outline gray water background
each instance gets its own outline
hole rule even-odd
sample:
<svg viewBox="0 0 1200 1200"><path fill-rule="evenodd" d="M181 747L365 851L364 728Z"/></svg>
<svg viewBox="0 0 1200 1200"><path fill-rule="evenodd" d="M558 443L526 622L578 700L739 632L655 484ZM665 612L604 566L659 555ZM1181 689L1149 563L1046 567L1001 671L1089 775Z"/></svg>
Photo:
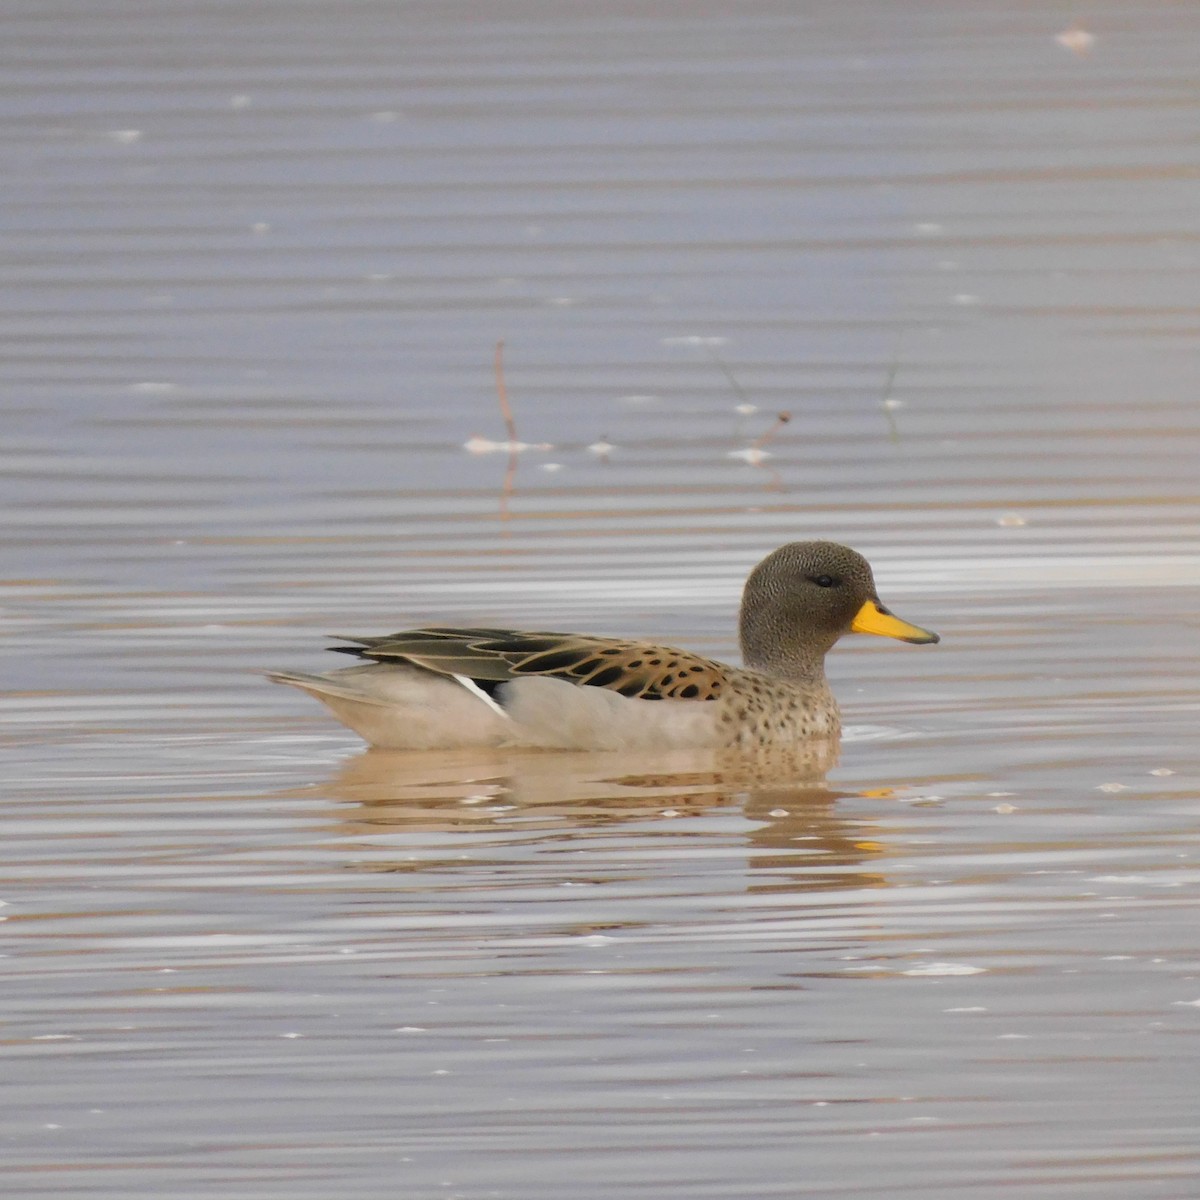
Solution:
<svg viewBox="0 0 1200 1200"><path fill-rule="evenodd" d="M2 167L3 730L3 1173L8 1197L577 1197L1198 1197L1200 1192L1197 665L1197 276L1200 230L1196 9L1174 4L780 4L134 3L25 0L3 12ZM850 729L827 788L745 784L684 763L572 756L374 756L303 696L264 684L262 668L324 666L323 637L439 620L646 634L732 658L734 606L745 570L776 544L807 535L847 540L871 556L885 601L945 639L929 649L855 638L829 664ZM553 449L471 455L469 437L504 439L491 361L501 337L520 437ZM1082 54L1056 40L1077 18L1095 42ZM758 466L738 456L789 413Z"/></svg>

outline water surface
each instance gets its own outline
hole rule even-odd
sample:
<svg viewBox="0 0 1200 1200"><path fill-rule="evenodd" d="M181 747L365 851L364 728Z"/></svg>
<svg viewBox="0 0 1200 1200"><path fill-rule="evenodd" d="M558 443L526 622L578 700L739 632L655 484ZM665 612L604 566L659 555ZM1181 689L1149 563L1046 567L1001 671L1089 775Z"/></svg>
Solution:
<svg viewBox="0 0 1200 1200"><path fill-rule="evenodd" d="M1085 55L1056 40L1073 16L1017 4L654 6L608 10L533 3L135 5L54 0L9 13L0 151L6 184L3 399L4 1010L6 1195L35 1197L502 1197L910 1196L1183 1197L1198 1193L1200 1011L1196 585L1200 580L1194 356L1200 323L1193 11L1160 4L1089 6ZM849 541L872 558L885 602L944 637L936 648L851 639L829 664L850 728L829 777L739 770L700 757L369 753L304 696L263 683L262 668L320 668L324 636L451 620L651 635L731 658L737 592L749 566L782 541L813 535ZM491 355L502 337L520 437L550 447L508 456L466 452L471 435L503 440Z"/></svg>

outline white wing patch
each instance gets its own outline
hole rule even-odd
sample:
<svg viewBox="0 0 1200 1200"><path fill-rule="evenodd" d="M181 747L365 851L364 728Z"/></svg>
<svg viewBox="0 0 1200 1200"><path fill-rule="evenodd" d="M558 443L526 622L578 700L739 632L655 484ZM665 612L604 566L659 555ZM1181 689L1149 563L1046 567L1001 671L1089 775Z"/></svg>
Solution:
<svg viewBox="0 0 1200 1200"><path fill-rule="evenodd" d="M497 714L506 720L512 720L504 708L499 704L469 677L464 675L455 674L451 677L467 690L485 703Z"/></svg>

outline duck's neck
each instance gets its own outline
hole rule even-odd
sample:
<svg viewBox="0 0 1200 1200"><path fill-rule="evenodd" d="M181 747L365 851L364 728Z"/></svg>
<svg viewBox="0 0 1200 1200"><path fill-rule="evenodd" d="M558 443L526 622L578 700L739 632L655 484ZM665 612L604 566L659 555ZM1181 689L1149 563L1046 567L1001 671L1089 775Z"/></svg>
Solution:
<svg viewBox="0 0 1200 1200"><path fill-rule="evenodd" d="M739 638L744 663L749 668L798 683L825 683L824 658L836 638L828 640L809 629L801 636L795 632L795 627L777 605L759 604L752 599L743 601L739 622Z"/></svg>

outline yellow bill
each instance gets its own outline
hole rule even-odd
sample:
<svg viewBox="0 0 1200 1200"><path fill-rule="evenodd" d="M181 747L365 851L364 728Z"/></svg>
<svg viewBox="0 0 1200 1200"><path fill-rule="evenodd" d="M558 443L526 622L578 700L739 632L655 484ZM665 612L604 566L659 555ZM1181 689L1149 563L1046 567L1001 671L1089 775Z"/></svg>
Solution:
<svg viewBox="0 0 1200 1200"><path fill-rule="evenodd" d="M851 632L879 635L917 644L925 644L936 643L940 640L937 634L906 622L894 616L875 600L869 600L860 608L851 625Z"/></svg>

